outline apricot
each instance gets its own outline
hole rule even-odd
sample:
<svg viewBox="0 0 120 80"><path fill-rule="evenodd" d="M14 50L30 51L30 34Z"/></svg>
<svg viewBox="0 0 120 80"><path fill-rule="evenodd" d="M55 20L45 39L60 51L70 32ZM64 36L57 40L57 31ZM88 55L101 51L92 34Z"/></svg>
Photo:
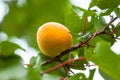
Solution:
<svg viewBox="0 0 120 80"><path fill-rule="evenodd" d="M54 57L58 55L63 51L69 48L72 44L72 35L70 33L69 29L63 25L59 23L53 22L49 22L47 23L46 23L39 27L37 33L37 43L40 49L43 54L50 57Z"/></svg>

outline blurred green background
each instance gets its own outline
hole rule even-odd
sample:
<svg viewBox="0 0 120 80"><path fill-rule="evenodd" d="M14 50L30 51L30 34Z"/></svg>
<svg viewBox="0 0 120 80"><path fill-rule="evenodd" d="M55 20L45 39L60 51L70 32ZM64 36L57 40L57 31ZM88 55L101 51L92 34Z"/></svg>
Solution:
<svg viewBox="0 0 120 80"><path fill-rule="evenodd" d="M0 15L3 11L3 20L0 20L0 80L12 80L17 77L17 78L22 77L26 74L25 79L21 79L24 80L41 80L38 78L41 78L39 74L43 70L40 65L44 60L48 59L48 57L44 58L42 54L38 55L37 53L40 53L40 49L39 51L36 41L36 33L39 26L47 22L58 22L68 27L70 30L72 34L73 38L73 45L81 41L84 42L90 38L93 33L100 29L104 27L105 23L110 21L110 15L114 17L118 16L120 18L120 1L118 0L88 0L84 3L85 0L5 0L0 0ZM91 61L97 65L99 69L100 73L105 79L109 77L109 76L116 80L119 79L120 70L119 69L120 53L119 49L118 52L119 54L116 54L112 51L110 49L112 45L111 44L116 43L118 46L113 47L116 49L120 47L120 42L117 42L116 39L111 40L112 37L108 36L108 34L106 35L101 35L97 37L88 44L92 44L90 48L89 45L86 45L81 48L74 51L72 51L73 58L75 58L79 56L85 56L88 60L88 62ZM79 68L72 67L70 67L74 69L85 70L85 69L87 65L85 67L86 62L77 61L73 64L80 64ZM35 68L27 68L23 67L24 59L28 59L27 60L26 62L30 62L30 64L34 64ZM59 70L54 73L53 71L53 75L65 76L68 77L64 72L60 70L59 72ZM89 78L89 80L93 80L95 69L91 70L88 66L89 69L88 69L90 73ZM87 5L87 1L88 2L88 6L86 9L82 7L76 5L71 2L73 1L79 4L79 1L81 1L82 6L83 5ZM75 80L77 75L77 80L81 77L85 77L84 74L79 74L75 74L75 78L74 76L69 80ZM46 70L58 64L59 63L54 63L45 67ZM119 37L120 33L120 24L116 32L116 37ZM64 57L63 58L64 61L68 60L68 55ZM86 25L85 32L86 33L82 35L83 29ZM19 57L13 53L19 53L21 57ZM49 77L43 76L44 80L45 80L51 77ZM52 76L51 80L55 80L55 76ZM7 40L2 41L3 37L5 39L5 36ZM21 59L22 56L23 60L23 63L21 63ZM115 25L119 22L120 22L119 18ZM106 16L109 17L109 19L106 20ZM29 54L36 56L37 57L30 56ZM23 76L22 74L18 71L22 71ZM99 79L98 78L98 74L96 79L95 80ZM114 28L114 25L112 25L112 28ZM17 46L17 40L19 44ZM110 28L110 32L112 31ZM1 6L4 6L4 8L2 7ZM110 64L113 63L112 65Z"/></svg>
<svg viewBox="0 0 120 80"><path fill-rule="evenodd" d="M9 37L11 36L15 36L24 38L28 41L30 45L35 47L36 48L37 48L36 41L36 34L37 28L41 25L46 22L58 22L64 24L65 24L65 15L70 13L71 11L71 5L69 1L70 0L5 0L5 1L3 0L4 3L8 5L9 11L7 15L5 16L3 20L0 24L0 30L1 32L5 32Z"/></svg>

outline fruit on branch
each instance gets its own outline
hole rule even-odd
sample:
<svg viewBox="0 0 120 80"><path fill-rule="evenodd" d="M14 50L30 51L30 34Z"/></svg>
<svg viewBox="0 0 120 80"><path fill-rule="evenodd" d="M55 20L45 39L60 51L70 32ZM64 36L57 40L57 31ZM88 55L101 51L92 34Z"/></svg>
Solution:
<svg viewBox="0 0 120 80"><path fill-rule="evenodd" d="M58 55L63 51L69 48L72 44L72 36L69 32L69 29L65 27L65 26L59 23L53 22L49 22L47 23L46 23L39 27L38 31L37 32L37 42L40 49L43 54L47 56L54 57Z"/></svg>

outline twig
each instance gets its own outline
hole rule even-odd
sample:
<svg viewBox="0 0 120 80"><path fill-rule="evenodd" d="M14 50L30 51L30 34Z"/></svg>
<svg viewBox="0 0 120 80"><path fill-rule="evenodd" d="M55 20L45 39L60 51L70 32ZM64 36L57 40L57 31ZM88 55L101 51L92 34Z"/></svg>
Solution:
<svg viewBox="0 0 120 80"><path fill-rule="evenodd" d="M115 21L118 17L113 18L107 25L106 25L100 30L96 31L87 41L83 42L81 42L68 49L64 51L59 55L51 59L44 62L43 62L41 66L44 66L50 63L57 61L63 56L74 50L75 50L87 44L98 35L104 33L111 23Z"/></svg>
<svg viewBox="0 0 120 80"><path fill-rule="evenodd" d="M57 61L63 56L76 49L82 46L84 44L81 42L72 47L64 51L59 55L53 58L42 63L42 66L46 65L55 61Z"/></svg>
<svg viewBox="0 0 120 80"><path fill-rule="evenodd" d="M50 69L43 72L42 75L46 73L47 73L51 72L55 70L68 64L78 60L85 60L85 58L83 57L78 57L80 58L72 59L71 59L60 64Z"/></svg>
<svg viewBox="0 0 120 80"><path fill-rule="evenodd" d="M96 36L106 31L106 30L109 26L109 25L115 21L118 17L113 18L107 25L105 25L101 30L97 31L97 32Z"/></svg>

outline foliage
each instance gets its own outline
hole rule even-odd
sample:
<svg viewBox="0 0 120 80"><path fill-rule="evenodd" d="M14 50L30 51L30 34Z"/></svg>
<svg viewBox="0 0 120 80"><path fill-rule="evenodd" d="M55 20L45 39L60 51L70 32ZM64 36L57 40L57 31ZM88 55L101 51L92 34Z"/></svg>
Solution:
<svg viewBox="0 0 120 80"><path fill-rule="evenodd" d="M120 10L119 6L120 2L119 0L108 0L110 1L102 0L91 0L91 2L87 10L80 7L76 6L69 1L67 0L26 0L26 2L20 5L19 6L17 2L21 0L13 0L15 1L9 0L11 1L5 1L3 2L9 6L9 11L8 13L0 24L0 32L5 32L8 36L8 40L0 42L0 80L64 80L62 79L69 80L93 80L93 78L95 74L96 69L90 69L89 71L90 73L88 77L83 73L79 72L80 73L70 75L69 73L69 69L86 70L86 66L91 67L89 63L90 61L94 63L94 64L98 66L100 75L106 80L119 80L120 69L119 66L120 55L117 54L110 49L112 45L120 35L120 24L116 24L118 25L116 26L112 24L109 25L113 28L107 28L103 34L98 35L92 39L91 36L97 31L101 30L107 24L105 19L104 16L110 16L113 11L119 19L120 17ZM44 74L44 70L45 71L68 60L69 59L68 54L62 57L62 61L58 60L59 61L58 63L56 59L56 62L41 66L43 62L52 58L46 57L47 56L41 54L41 51L36 57L32 57L29 64L28 63L26 68L24 65L22 59L19 55L15 54L16 49L22 49L23 51L26 49L21 48L20 45L10 41L11 36L15 36L20 38L24 38L28 43L31 46L35 49L39 50L37 46L36 39L36 32L39 26L46 22L58 22L63 24L69 28L73 37L73 46L78 43L87 41L91 38L92 40L87 44L73 51L71 51L71 59L81 56L86 58L86 60L77 60L71 63L70 63L66 66L62 66L51 72L47 74ZM91 10L95 6L99 7L100 10L101 8L101 13L96 10ZM87 19L90 18L90 20Z"/></svg>

